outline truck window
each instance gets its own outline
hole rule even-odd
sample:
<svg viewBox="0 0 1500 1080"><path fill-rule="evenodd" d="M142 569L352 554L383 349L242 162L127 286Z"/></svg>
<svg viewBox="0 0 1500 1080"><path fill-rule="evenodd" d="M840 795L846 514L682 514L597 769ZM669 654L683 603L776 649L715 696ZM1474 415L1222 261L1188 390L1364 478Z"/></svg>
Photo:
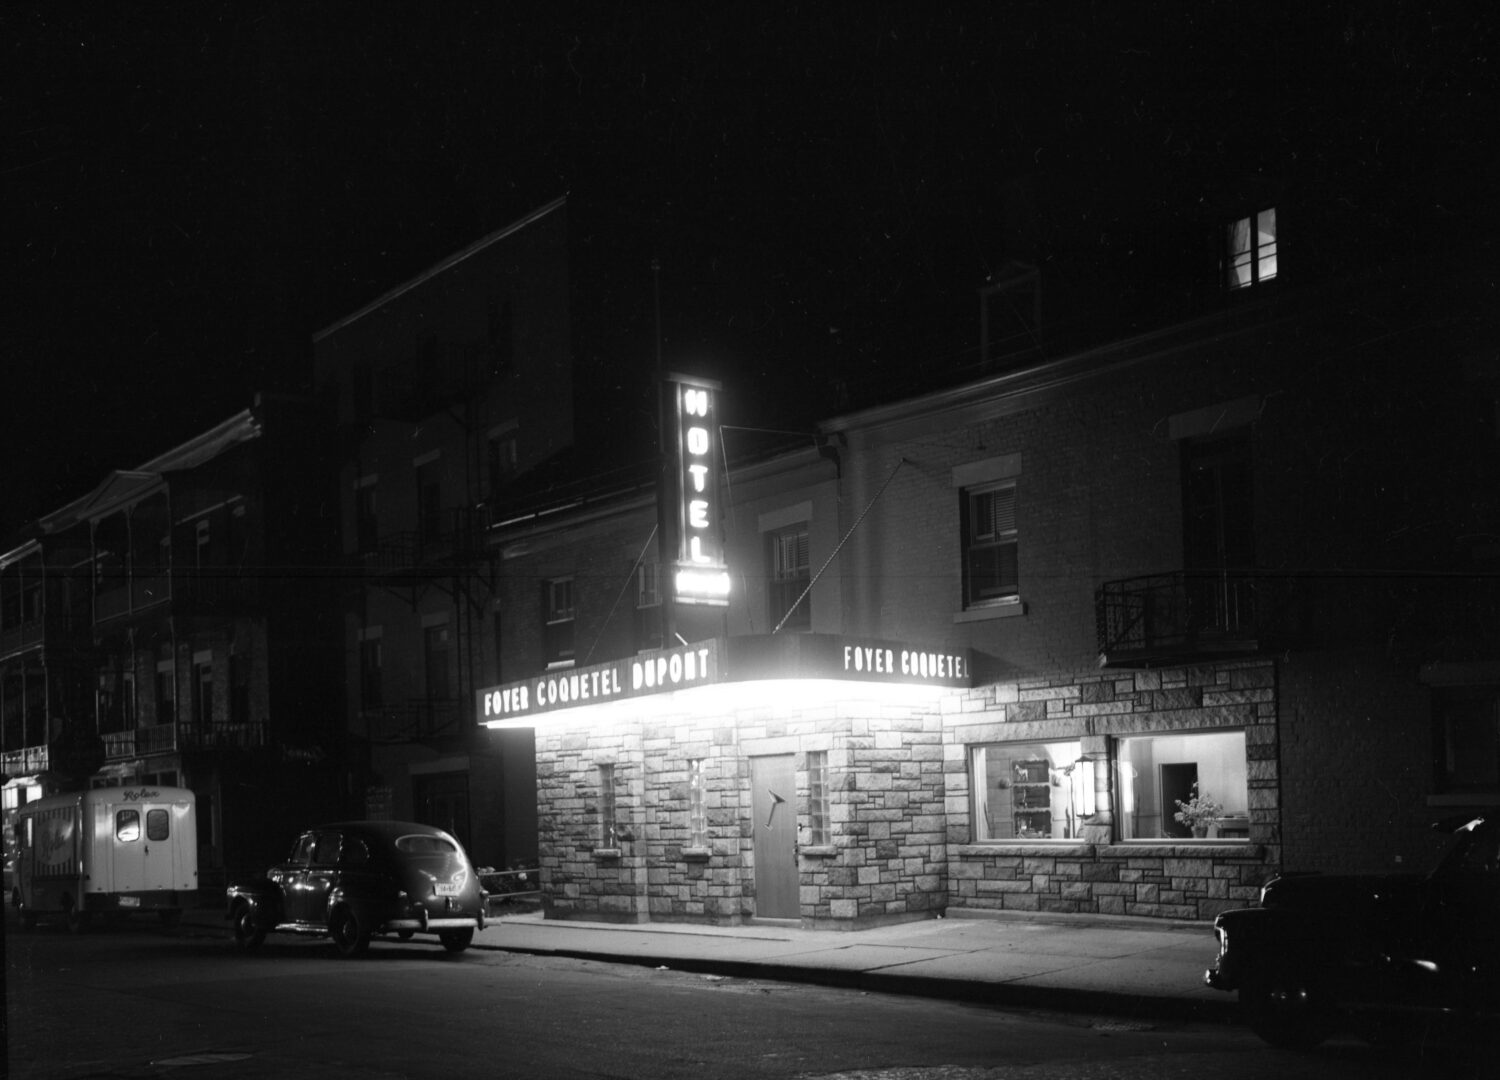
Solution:
<svg viewBox="0 0 1500 1080"><path fill-rule="evenodd" d="M170 812L166 809L154 808L147 811L146 820L146 833L148 841L164 841L169 837Z"/></svg>
<svg viewBox="0 0 1500 1080"><path fill-rule="evenodd" d="M129 843L140 839L140 815L137 809L121 809L116 812L115 836L117 841Z"/></svg>

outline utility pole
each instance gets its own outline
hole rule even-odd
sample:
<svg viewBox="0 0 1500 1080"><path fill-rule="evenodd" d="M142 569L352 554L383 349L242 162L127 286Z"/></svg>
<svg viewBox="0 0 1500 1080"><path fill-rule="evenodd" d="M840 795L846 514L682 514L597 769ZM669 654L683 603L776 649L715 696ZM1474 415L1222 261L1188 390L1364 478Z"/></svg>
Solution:
<svg viewBox="0 0 1500 1080"><path fill-rule="evenodd" d="M659 259L653 258L651 265L653 277L656 332L656 348L653 387L657 408L658 460L657 499L657 548L658 552L657 585L660 595L662 622L662 647L670 647L676 640L675 595L669 564L675 557L676 541L672 508L675 504L675 447L668 445L666 382L663 362Z"/></svg>

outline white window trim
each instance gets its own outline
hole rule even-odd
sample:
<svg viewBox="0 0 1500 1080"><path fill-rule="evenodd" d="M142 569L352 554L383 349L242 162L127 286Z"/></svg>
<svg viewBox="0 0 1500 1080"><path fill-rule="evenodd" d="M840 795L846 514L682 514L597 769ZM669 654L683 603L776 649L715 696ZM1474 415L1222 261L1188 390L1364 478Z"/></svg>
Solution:
<svg viewBox="0 0 1500 1080"><path fill-rule="evenodd" d="M951 471L950 486L955 489L973 488L1018 479L1022 473L1022 455L1018 452L998 456L954 466Z"/></svg>
<svg viewBox="0 0 1500 1080"><path fill-rule="evenodd" d="M799 524L810 524L813 517L813 507L811 501L804 501L794 505L761 514L758 520L758 532L765 533L776 531Z"/></svg>

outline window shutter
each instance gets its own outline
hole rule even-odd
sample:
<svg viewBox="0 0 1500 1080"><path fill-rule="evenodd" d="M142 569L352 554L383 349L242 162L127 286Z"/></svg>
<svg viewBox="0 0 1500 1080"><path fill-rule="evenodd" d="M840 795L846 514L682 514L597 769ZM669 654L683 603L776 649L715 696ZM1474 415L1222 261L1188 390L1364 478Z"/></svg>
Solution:
<svg viewBox="0 0 1500 1080"><path fill-rule="evenodd" d="M972 519L975 539L990 540L1012 534L1016 531L1016 508L1015 489L1011 487L981 493L974 496Z"/></svg>

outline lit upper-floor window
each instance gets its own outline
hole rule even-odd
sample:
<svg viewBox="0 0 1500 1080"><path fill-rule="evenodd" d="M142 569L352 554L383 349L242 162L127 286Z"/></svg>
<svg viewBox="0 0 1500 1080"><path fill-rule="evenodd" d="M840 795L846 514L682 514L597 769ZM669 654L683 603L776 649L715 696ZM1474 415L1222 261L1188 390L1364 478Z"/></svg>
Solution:
<svg viewBox="0 0 1500 1080"><path fill-rule="evenodd" d="M1272 207L1235 221L1227 227L1225 265L1227 273L1226 284L1229 289L1238 289L1267 281L1277 276L1278 251L1276 209Z"/></svg>

